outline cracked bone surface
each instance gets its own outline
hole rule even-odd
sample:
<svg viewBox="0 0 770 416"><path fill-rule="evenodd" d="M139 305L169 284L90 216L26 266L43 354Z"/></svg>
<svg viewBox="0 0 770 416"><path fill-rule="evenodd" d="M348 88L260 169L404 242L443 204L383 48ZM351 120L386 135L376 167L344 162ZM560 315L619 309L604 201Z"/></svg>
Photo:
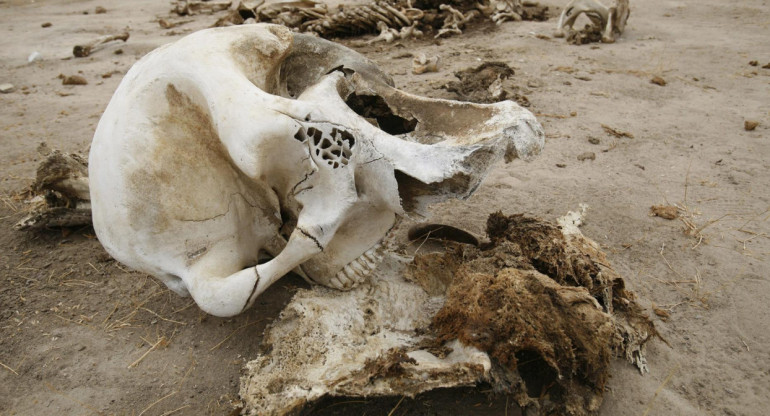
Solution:
<svg viewBox="0 0 770 416"><path fill-rule="evenodd" d="M242 312L271 284L292 270L313 282L345 291L365 279L381 255L378 245L400 216L423 212L429 203L470 196L497 160L533 157L545 143L542 129L533 115L513 102L484 105L419 97L396 89L391 78L362 56L345 47L275 25L257 24L203 30L147 54L128 72L112 98L97 127L88 160L93 224L100 241L113 257L135 269L154 275L179 294L191 294L198 306L210 314L227 317Z"/></svg>
<svg viewBox="0 0 770 416"><path fill-rule="evenodd" d="M556 37L572 36L577 32L572 28L576 20L581 14L585 14L592 22L596 30L601 31L601 40L605 43L615 43L615 37L623 33L630 13L629 4L629 0L609 0L610 6L606 6L598 0L571 0L564 8L557 24Z"/></svg>

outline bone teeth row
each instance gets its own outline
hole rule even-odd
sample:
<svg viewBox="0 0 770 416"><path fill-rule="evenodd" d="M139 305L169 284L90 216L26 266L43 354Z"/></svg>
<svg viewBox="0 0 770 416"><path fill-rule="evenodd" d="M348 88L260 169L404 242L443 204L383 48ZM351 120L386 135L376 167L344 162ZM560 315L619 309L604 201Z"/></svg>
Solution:
<svg viewBox="0 0 770 416"><path fill-rule="evenodd" d="M359 282L369 275L377 266L382 259L382 256L379 252L380 245L379 244L364 253L358 258L352 261L341 270L337 275L338 278L346 280L351 280Z"/></svg>

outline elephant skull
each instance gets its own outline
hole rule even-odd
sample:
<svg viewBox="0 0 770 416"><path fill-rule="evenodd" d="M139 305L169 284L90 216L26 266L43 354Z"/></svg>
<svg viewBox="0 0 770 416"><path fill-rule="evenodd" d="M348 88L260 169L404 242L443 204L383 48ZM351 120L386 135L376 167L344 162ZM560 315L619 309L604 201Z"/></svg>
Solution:
<svg viewBox="0 0 770 416"><path fill-rule="evenodd" d="M346 290L363 280L381 258L380 242L401 215L421 212L429 204L451 197L468 198L496 160L533 157L543 147L544 135L534 115L511 102L486 105L422 98L395 89L392 80L370 61L343 46L310 36L295 34L281 26L259 24L203 30L149 53L127 73L99 122L91 148L89 170L93 225L101 242L112 256L129 266L156 276L179 294L190 294L205 312L226 317L242 312L273 282L293 270L311 282Z"/></svg>

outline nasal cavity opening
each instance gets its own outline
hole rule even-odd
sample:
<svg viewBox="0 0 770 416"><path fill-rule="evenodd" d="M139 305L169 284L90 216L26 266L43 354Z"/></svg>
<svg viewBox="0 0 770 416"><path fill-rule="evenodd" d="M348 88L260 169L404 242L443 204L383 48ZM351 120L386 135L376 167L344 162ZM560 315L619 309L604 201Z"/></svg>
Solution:
<svg viewBox="0 0 770 416"><path fill-rule="evenodd" d="M393 135L404 134L414 131L417 125L418 121L412 118L406 118L395 115L384 99L380 96L360 95L353 93L347 98L346 103L351 109L361 116L371 121L376 121L378 127L387 133Z"/></svg>

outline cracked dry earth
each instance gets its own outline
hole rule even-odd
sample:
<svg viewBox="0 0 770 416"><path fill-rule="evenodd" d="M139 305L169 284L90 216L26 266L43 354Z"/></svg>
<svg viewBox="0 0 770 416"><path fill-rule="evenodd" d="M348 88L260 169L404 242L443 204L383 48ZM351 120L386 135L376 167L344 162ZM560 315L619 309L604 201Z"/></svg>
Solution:
<svg viewBox="0 0 770 416"><path fill-rule="evenodd" d="M764 415L770 390L770 318L768 269L770 201L770 68L768 1L664 0L634 1L626 32L615 44L570 45L551 37L561 2L548 0L553 15L549 21L475 25L462 35L435 42L429 39L356 48L393 75L399 88L433 97L454 98L442 85L455 80L454 73L486 61L503 61L516 72L504 84L529 100L548 134L545 151L533 162L498 166L471 199L438 206L431 221L448 223L481 235L487 214L499 210L553 219L585 202L591 206L583 233L598 242L649 313L667 343L652 342L648 351L650 373L644 376L621 360L613 363L600 415ZM0 96L0 159L0 415L53 414L114 414L118 415L227 414L237 406L238 377L245 362L256 355L262 332L303 281L289 276L258 299L254 308L231 320L205 316L189 299L179 298L150 277L131 271L108 258L89 228L22 233L12 230L24 207L15 196L31 183L39 158L35 150L40 141L67 152L86 151L101 113L128 68L149 50L213 23L217 16L199 15L191 22L166 31L156 20L168 17L169 4L155 1L40 1L0 0L0 84L13 83L17 90ZM420 414L519 415L505 396L488 396L479 390L461 389L424 394L413 399L334 399L316 404L312 414ZM74 45L130 26L129 42L109 45L86 58L68 60ZM440 55L439 72L412 75L410 55ZM648 215L651 205L678 205L679 218L670 220ZM88 85L62 85L59 75L82 75ZM744 130L746 120L760 123L753 131ZM39 52L40 60L26 62L32 52ZM98 5L108 12L95 14Z"/></svg>

